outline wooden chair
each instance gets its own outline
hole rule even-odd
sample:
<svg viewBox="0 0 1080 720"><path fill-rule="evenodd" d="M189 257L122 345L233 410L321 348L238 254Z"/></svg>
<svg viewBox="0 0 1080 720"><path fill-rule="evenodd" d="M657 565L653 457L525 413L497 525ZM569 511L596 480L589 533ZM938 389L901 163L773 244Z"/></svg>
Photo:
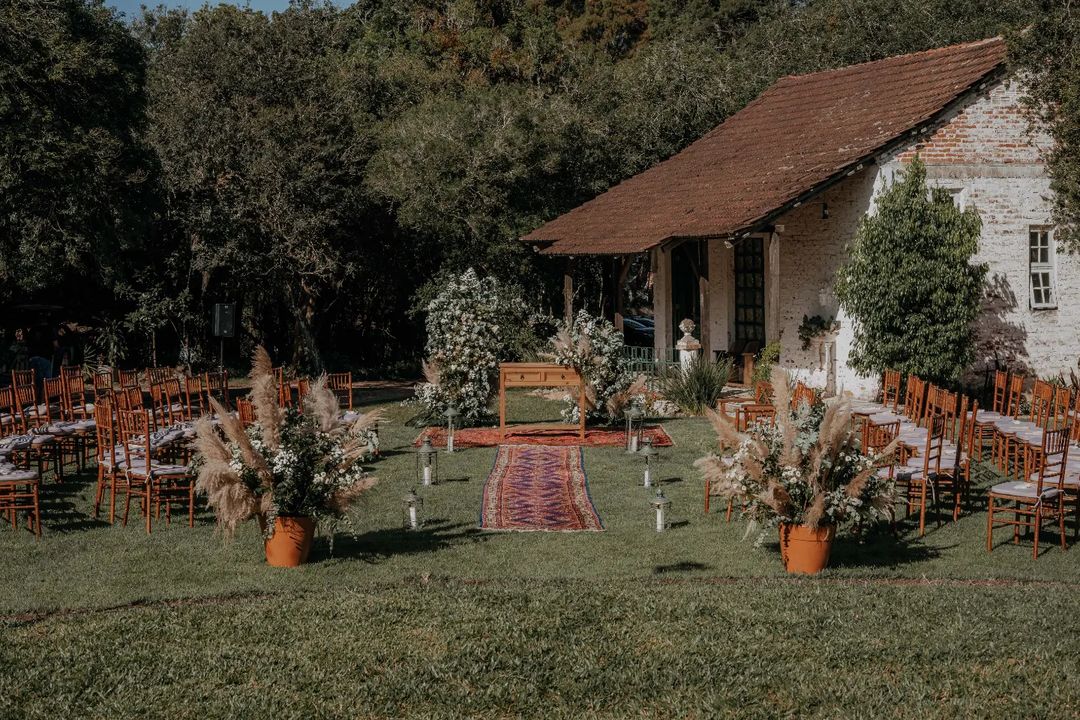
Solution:
<svg viewBox="0 0 1080 720"><path fill-rule="evenodd" d="M327 375L327 380L326 385L335 395L341 408L345 410L353 410L352 389L352 372L345 372L343 373L332 373Z"/></svg>
<svg viewBox="0 0 1080 720"><path fill-rule="evenodd" d="M161 367L150 367L145 369L145 377L150 385L160 384L175 377L175 372L173 368Z"/></svg>
<svg viewBox="0 0 1080 720"><path fill-rule="evenodd" d="M121 389L140 388L139 372L138 370L118 370L118 381Z"/></svg>
<svg viewBox="0 0 1080 720"><path fill-rule="evenodd" d="M274 367L272 370L278 389L279 404L282 408L291 406L292 402L292 396L291 389L286 381L285 375L283 367Z"/></svg>
<svg viewBox="0 0 1080 720"><path fill-rule="evenodd" d="M93 373L92 380L93 389L95 398L112 393L114 384L112 370L98 370Z"/></svg>
<svg viewBox="0 0 1080 720"><path fill-rule="evenodd" d="M128 387L115 392L113 396L115 400L115 407L119 410L135 410L144 408L144 398L141 389L134 387Z"/></svg>
<svg viewBox="0 0 1080 720"><path fill-rule="evenodd" d="M310 378L299 378L297 381L297 406L302 410L306 396L310 393L311 383Z"/></svg>
<svg viewBox="0 0 1080 720"><path fill-rule="evenodd" d="M158 449L152 445L151 412L144 410L119 410L118 415L119 434L125 451L124 472L125 508L121 524L126 526L129 515L131 497L136 496L144 513L146 532L152 532L152 518L160 513L161 502L165 502L166 522L171 522L171 503L187 499L189 526L194 526L194 485L189 466L161 463L154 459Z"/></svg>
<svg viewBox="0 0 1080 720"><path fill-rule="evenodd" d="M1006 405L1008 393L1008 372L999 370L995 372L991 409L981 413L974 426L976 439L977 457L981 462L986 443L993 442L995 430L994 423L1004 417L1006 413Z"/></svg>
<svg viewBox="0 0 1080 720"><path fill-rule="evenodd" d="M11 373L13 387L25 386L36 387L36 372L32 369L27 370L12 370Z"/></svg>
<svg viewBox="0 0 1080 720"><path fill-rule="evenodd" d="M773 405L767 404L759 404L755 403L742 406L737 410L736 417L736 429L741 432L747 432L753 424L760 422L770 424L775 423L776 409Z"/></svg>
<svg viewBox="0 0 1080 720"><path fill-rule="evenodd" d="M87 401L86 385L81 366L62 366L61 371L61 376L63 380L63 406L64 420L88 420L92 418L93 408Z"/></svg>
<svg viewBox="0 0 1080 720"><path fill-rule="evenodd" d="M992 459L994 463L1003 474L1009 475L1009 445L1007 438L1013 421L1017 420L1021 409L1021 403L1026 379L1025 375L1010 375L1005 404L1005 412L1003 417L995 422L995 430L992 445Z"/></svg>
<svg viewBox="0 0 1080 720"><path fill-rule="evenodd" d="M154 419L158 427L166 427L183 422L190 418L190 410L184 405L180 381L176 378L170 378L160 384Z"/></svg>
<svg viewBox="0 0 1080 720"><path fill-rule="evenodd" d="M243 426L249 426L255 423L256 419L253 405L251 401L245 398L240 398L236 400L238 418Z"/></svg>
<svg viewBox="0 0 1080 720"><path fill-rule="evenodd" d="M791 398L791 409L796 412L804 402L811 408L817 402L818 396L817 392L800 381L796 383Z"/></svg>
<svg viewBox="0 0 1080 720"><path fill-rule="evenodd" d="M26 461L35 460L39 477L44 477L45 467L51 460L55 474L54 478L57 483L63 482L63 465L61 449L54 435L46 431L50 422L47 403L43 405L38 403L35 385L13 385L14 414L17 418L21 432L34 435L31 446L19 452L25 454ZM26 371L29 375L19 372L18 379L24 381L33 376L31 371ZM13 378L17 375L13 371Z"/></svg>
<svg viewBox="0 0 1080 720"><path fill-rule="evenodd" d="M187 415L186 419L194 419L210 412L208 380L205 375L194 375L184 379L184 392Z"/></svg>
<svg viewBox="0 0 1080 720"><path fill-rule="evenodd" d="M899 406L901 383L901 372L894 370L885 370L883 375L882 390L882 405L886 408L890 408L895 411Z"/></svg>
<svg viewBox="0 0 1080 720"><path fill-rule="evenodd" d="M39 407L43 410L39 414L39 427L56 440L61 466L66 464L65 457L76 461L80 470L84 464L83 449L85 445L84 439L88 431L87 425L83 423L71 423L65 412L65 380L61 377L45 378L42 383L42 403Z"/></svg>
<svg viewBox="0 0 1080 720"><path fill-rule="evenodd" d="M871 457L878 457L877 464L880 477L894 478L895 474L895 451L890 457L883 456L883 451L898 437L900 430L900 421L876 425L864 424L860 446L864 455Z"/></svg>
<svg viewBox="0 0 1080 720"><path fill-rule="evenodd" d="M116 426L114 400L106 396L101 396L95 406L96 436L97 440L96 455L98 473L93 514L96 519L99 515L100 509L107 486L109 493L109 524L115 523L115 502L117 482L123 471L123 463L126 458L124 446L120 444Z"/></svg>
<svg viewBox="0 0 1080 720"><path fill-rule="evenodd" d="M16 464L0 456L0 517L6 517L10 523L13 531L18 529L20 513L26 513L29 528L38 540L41 536L42 526L39 493L39 487L41 483L41 473L40 468L36 471ZM0 406L14 402L14 396L9 389L3 389L0 394L9 394L8 397L0 398Z"/></svg>
<svg viewBox="0 0 1080 720"><path fill-rule="evenodd" d="M223 370L219 372L209 372L205 374L207 395L214 397L226 408L231 407L228 375L227 371Z"/></svg>
<svg viewBox="0 0 1080 720"><path fill-rule="evenodd" d="M927 424L925 445L919 458L920 466L911 468L911 472L902 472L897 474L897 484L904 488L906 497L906 512L909 516L917 506L919 513L919 536L924 536L928 492L933 500L936 496L936 483L941 472L941 463L943 452L945 429L945 418L939 415L930 417Z"/></svg>
<svg viewBox="0 0 1080 720"><path fill-rule="evenodd" d="M1060 429L1048 431L1044 434L1041 449L1041 461L1037 470L1022 481L1009 481L992 486L989 494L987 528L987 551L993 551L993 528L1013 526L1013 543L1019 543L1020 528L1034 529L1033 558L1037 558L1041 531L1046 521L1058 520L1061 548L1066 550L1064 490L1064 480L1070 445L1072 426L1068 425ZM1005 515L1004 519L995 519L995 515Z"/></svg>

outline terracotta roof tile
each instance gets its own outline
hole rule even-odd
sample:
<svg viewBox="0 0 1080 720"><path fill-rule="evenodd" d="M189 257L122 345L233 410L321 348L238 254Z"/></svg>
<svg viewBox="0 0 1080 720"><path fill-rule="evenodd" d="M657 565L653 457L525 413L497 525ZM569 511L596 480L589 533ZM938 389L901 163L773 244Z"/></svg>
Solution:
<svg viewBox="0 0 1080 720"><path fill-rule="evenodd" d="M525 241L544 245L545 254L624 254L641 252L672 238L728 236L754 226L775 211L884 148L905 133L931 120L1003 64L1006 44L999 37L806 75L782 77L750 104L680 152L524 236Z"/></svg>

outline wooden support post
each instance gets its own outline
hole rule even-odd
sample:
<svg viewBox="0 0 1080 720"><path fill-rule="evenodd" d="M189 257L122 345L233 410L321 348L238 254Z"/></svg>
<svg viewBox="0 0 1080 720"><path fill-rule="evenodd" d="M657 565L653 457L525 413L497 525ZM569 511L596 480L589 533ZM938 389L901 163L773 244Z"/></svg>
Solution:
<svg viewBox="0 0 1080 720"><path fill-rule="evenodd" d="M699 338L705 358L709 360L713 359L711 339L710 306L710 249L708 240L702 240L698 245L699 257L697 265L699 269L698 283L700 316L699 329Z"/></svg>
<svg viewBox="0 0 1080 720"><path fill-rule="evenodd" d="M654 334L654 348L656 359L661 361L667 359L671 354L673 346L672 297L672 281L671 252L660 247L652 249Z"/></svg>
<svg viewBox="0 0 1080 720"><path fill-rule="evenodd" d="M631 259L627 257L616 258L614 273L615 280L613 290L614 298L614 326L620 331L624 330L625 303L625 287L627 278L630 268Z"/></svg>
<svg viewBox="0 0 1080 720"><path fill-rule="evenodd" d="M564 273L563 284L564 318L567 325L572 324L574 315L573 306L574 289L573 274L575 266L575 259L572 257L567 257Z"/></svg>

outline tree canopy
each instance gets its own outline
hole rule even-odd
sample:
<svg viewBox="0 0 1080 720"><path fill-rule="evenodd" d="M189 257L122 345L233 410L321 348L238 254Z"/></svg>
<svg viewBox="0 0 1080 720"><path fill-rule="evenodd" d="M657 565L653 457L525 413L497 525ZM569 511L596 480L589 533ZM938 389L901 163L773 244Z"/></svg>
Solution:
<svg viewBox="0 0 1080 720"><path fill-rule="evenodd" d="M1040 0L692 0L362 0L348 7L302 1L272 15L224 4L193 11L153 9L127 23L98 0L13 0L0 8L0 301L45 297L90 315L120 317L102 336L126 335L131 361L201 361L214 354L208 319L213 302L240 302L245 353L255 341L300 365L385 365L417 359L422 350L422 310L445 282L467 268L521 285L542 309L554 309L560 271L517 241L524 232L673 154L746 104L779 75L824 69L1021 29L1055 12ZM1035 84L1033 105L1050 109L1067 138L1073 121L1060 115L1077 83L1064 69ZM1075 153L1065 150L1055 179L1068 198Z"/></svg>

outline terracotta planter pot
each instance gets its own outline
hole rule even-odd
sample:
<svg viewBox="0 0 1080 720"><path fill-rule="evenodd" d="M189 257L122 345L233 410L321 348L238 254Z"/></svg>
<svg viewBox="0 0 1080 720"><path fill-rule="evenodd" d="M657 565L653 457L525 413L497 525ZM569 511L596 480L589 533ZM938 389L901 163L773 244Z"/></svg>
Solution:
<svg viewBox="0 0 1080 720"><path fill-rule="evenodd" d="M309 517L277 517L275 521L274 532L270 539L265 541L265 552L268 565L278 567L295 567L305 562L308 556L313 541L315 526L315 520Z"/></svg>
<svg viewBox="0 0 1080 720"><path fill-rule="evenodd" d="M815 529L811 529L805 525L780 524L779 533L781 553L785 568L790 573L815 574L827 567L836 530L835 526L821 526Z"/></svg>

